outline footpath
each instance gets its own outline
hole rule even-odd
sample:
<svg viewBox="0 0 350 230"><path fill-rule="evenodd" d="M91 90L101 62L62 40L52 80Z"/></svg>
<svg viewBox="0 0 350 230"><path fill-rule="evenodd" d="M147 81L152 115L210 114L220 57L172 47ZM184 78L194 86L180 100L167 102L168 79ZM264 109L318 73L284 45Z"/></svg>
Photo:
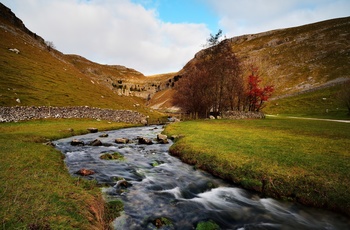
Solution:
<svg viewBox="0 0 350 230"><path fill-rule="evenodd" d="M346 123L350 123L350 120L341 120L329 119L313 118L298 117L288 116L283 116L283 118L297 119L312 120L324 121L339 122ZM267 115L267 114L264 116L269 117L279 117L281 116L275 115Z"/></svg>

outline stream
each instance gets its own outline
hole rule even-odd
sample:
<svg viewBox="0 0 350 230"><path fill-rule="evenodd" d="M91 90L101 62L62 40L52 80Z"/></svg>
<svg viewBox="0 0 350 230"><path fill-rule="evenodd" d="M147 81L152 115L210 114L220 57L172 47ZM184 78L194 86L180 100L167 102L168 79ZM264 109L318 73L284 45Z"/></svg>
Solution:
<svg viewBox="0 0 350 230"><path fill-rule="evenodd" d="M264 198L215 177L190 165L183 163L178 159L169 155L168 150L172 143L170 140L168 144L158 144L155 139L163 130L161 126L147 126L94 133L62 139L54 142L56 146L65 156L65 162L69 171L72 175L77 176L76 172L83 168L92 170L96 173L85 177L89 179L95 179L99 184L106 185L101 189L108 201L120 199L124 204L124 210L121 216L115 219L113 225L115 229L176 229L182 230L191 229L196 229L197 224L202 221L213 221L223 229L237 229L241 230L262 229L350 229L350 222L349 218L324 210L307 207L297 204L279 201L269 198ZM125 158L117 160L101 160L100 156L107 153L111 154L116 152L120 153ZM138 137L153 139L153 145L138 144ZM128 138L130 143L120 144L115 143L116 138ZM88 144L97 139L101 141L103 145L93 146ZM81 141L85 145L71 145L73 139ZM170 221L170 224L158 225L165 218ZM100 136L105 133L105 137Z"/></svg>

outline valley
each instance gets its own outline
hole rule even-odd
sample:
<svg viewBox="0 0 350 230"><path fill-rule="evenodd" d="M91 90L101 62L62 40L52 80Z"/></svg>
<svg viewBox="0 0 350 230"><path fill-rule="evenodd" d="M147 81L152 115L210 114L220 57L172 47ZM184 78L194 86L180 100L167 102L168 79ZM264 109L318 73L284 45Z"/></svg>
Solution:
<svg viewBox="0 0 350 230"><path fill-rule="evenodd" d="M24 23L9 9L1 4L0 31L1 41L0 48L3 54L0 58L0 106L7 106L86 106L117 109L129 109L149 115L160 116L153 111L166 112L178 112L179 108L173 106L172 99L175 95L174 87L179 79L199 57L203 51L199 51L179 72L147 76L129 67L114 65L102 65L75 54L64 54L57 50L48 48L45 40L25 27ZM222 43L231 48L241 62L244 79L249 73L249 65L253 64L259 68L259 73L264 83L274 84L275 90L273 96L274 100L267 104L266 112L283 114L283 110L276 108L275 104L283 105L284 101L278 102L279 99L288 97L293 98L298 95L312 91L317 91L320 95L325 89L336 88L349 79L350 64L350 17L330 20L302 26L224 39ZM338 110L346 111L346 107L339 102L334 102ZM330 97L335 98L338 90L334 90ZM313 103L318 104L319 99L315 98ZM14 52L9 49L17 49L19 53Z"/></svg>
<svg viewBox="0 0 350 230"><path fill-rule="evenodd" d="M56 49L53 44L27 28L24 22L0 2L0 180L3 185L0 189L0 226L5 229L108 229L115 218L122 214L124 204L120 201L109 202L101 193L102 185L93 180L85 180L76 175L70 175L64 161L65 156L54 147L54 141L88 133L91 127L103 132L133 127L150 133L150 127L140 127L150 122L168 121L169 116L183 118L187 116L173 101L179 96L177 89L178 83L200 61L205 49L199 51L177 72L147 76L129 66L99 64L77 54L65 54ZM250 66L256 66L263 85L270 84L274 86L273 96L266 102L261 114L266 119L205 119L173 123L165 127L164 133L174 137L174 144L165 155L165 159L175 156L187 163L186 170L198 172L202 169L218 177L253 192L252 199L260 195L293 202L336 212L347 226L349 222L349 149L349 123L318 120L297 119L293 117L305 118L350 120L348 101L344 100L350 88L350 16L294 27L223 39L220 44L238 57L245 85L250 72ZM141 150L134 156L141 165L148 164L145 168L157 171L157 166L138 161L138 153L150 157L159 157L156 151L144 153L145 147L132 143ZM208 185L205 195L217 191ZM132 155L126 145L120 152ZM182 199L171 200L172 209ZM191 228L200 220L196 219L187 227ZM118 221L123 222L123 214ZM263 201L271 199L262 197Z"/></svg>

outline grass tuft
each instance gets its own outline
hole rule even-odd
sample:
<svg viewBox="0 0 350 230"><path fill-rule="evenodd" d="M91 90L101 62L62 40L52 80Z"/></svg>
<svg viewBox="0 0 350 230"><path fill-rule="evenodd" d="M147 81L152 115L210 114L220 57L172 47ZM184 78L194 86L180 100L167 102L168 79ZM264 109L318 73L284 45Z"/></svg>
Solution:
<svg viewBox="0 0 350 230"><path fill-rule="evenodd" d="M210 220L208 221L203 221L198 223L196 229L197 230L220 230L219 224L218 226L214 221Z"/></svg>

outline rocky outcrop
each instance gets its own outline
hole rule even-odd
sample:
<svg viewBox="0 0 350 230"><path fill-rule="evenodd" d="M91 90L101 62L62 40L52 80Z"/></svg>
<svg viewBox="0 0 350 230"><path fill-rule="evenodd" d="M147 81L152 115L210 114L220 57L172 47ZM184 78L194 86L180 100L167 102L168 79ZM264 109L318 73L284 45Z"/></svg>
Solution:
<svg viewBox="0 0 350 230"><path fill-rule="evenodd" d="M1 3L0 4L0 19L2 19L6 22L15 27L18 28L27 34L31 36L41 42L44 43L44 39L31 31L24 25L23 21L16 16L10 9Z"/></svg>
<svg viewBox="0 0 350 230"><path fill-rule="evenodd" d="M54 118L88 118L95 119L112 121L116 122L135 123L140 123L144 119L143 115L137 112L129 110L121 110L103 109L85 106L69 107L57 107L35 106L25 107L27 106L16 106L14 107L0 107L0 122L15 122L19 121L35 119Z"/></svg>

